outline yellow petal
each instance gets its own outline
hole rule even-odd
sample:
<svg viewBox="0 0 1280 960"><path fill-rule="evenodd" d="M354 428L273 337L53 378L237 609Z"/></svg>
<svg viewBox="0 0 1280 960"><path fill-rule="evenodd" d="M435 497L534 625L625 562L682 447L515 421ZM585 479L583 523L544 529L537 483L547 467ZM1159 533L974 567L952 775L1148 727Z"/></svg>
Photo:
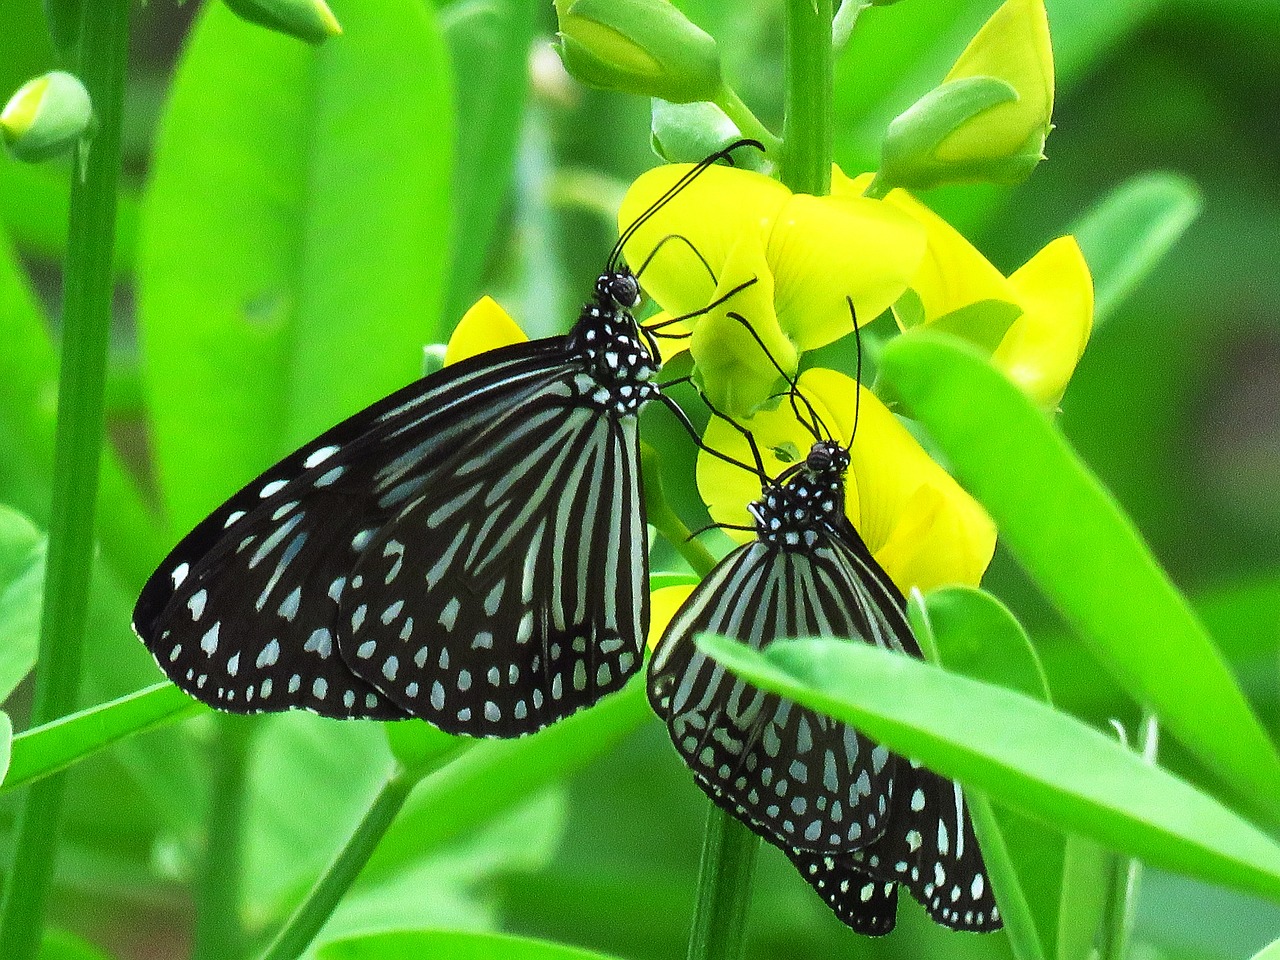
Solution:
<svg viewBox="0 0 1280 960"><path fill-rule="evenodd" d="M764 237L791 194L787 188L769 177L750 171L718 165L706 169L642 225L623 248L627 263L640 274L643 288L664 309L675 315L685 315L706 306L713 298L725 262L734 245L746 236ZM630 187L619 209L619 229L625 232L693 167L687 163L659 166L640 176Z"/></svg>
<svg viewBox="0 0 1280 960"><path fill-rule="evenodd" d="M782 370L789 376L796 370L799 357L795 347L782 330L774 310L774 287L758 235L746 234L734 245L723 265L720 284L712 294L715 300L746 281L756 281L691 323L690 351L699 371L701 386L711 403L726 415L739 419L749 416L780 388Z"/></svg>
<svg viewBox="0 0 1280 960"><path fill-rule="evenodd" d="M444 362L446 366L490 350L516 343L526 342L528 338L516 323L497 302L485 295L473 305L460 320L447 345Z"/></svg>
<svg viewBox="0 0 1280 960"><path fill-rule="evenodd" d="M1025 150L1029 141L1038 139L1037 154L1051 121L1054 92L1054 69L1048 22L1043 0L1008 0L992 16L973 39L943 82L971 76L991 76L1008 82L1018 93L1019 100L991 108L966 122L939 145L935 155L944 162L971 163L979 159L1008 157Z"/></svg>
<svg viewBox="0 0 1280 960"><path fill-rule="evenodd" d="M871 321L899 298L918 269L925 250L925 231L912 218L889 204L859 196L821 197L798 195L791 197L776 218L768 239L767 258L775 279L777 312L783 329L802 351L825 345L853 331L850 297L859 323Z"/></svg>
<svg viewBox="0 0 1280 960"><path fill-rule="evenodd" d="M683 604L695 589L695 585L677 585L660 588L650 594L650 623L647 644L651 651L655 648L670 622Z"/></svg>
<svg viewBox="0 0 1280 960"><path fill-rule="evenodd" d="M995 526L985 512L923 449L901 422L868 390L862 386L847 486L856 488L857 511L850 510L849 516L871 551L904 592L917 584L912 578L928 574L937 584L951 582L977 583L994 553ZM826 420L846 443L853 426L855 381L835 371L817 368L804 372L799 387L830 412ZM931 487L935 494L918 494L921 487ZM922 568L916 554L929 560ZM907 548L918 543L916 552Z"/></svg>
<svg viewBox="0 0 1280 960"><path fill-rule="evenodd" d="M1023 316L1014 323L993 355L994 362L1031 397L1043 405L1052 406L1058 402L1083 352L1091 330L1093 310L1093 285L1087 264L1074 238L1067 236L1051 242L1008 279L1024 311Z"/></svg>

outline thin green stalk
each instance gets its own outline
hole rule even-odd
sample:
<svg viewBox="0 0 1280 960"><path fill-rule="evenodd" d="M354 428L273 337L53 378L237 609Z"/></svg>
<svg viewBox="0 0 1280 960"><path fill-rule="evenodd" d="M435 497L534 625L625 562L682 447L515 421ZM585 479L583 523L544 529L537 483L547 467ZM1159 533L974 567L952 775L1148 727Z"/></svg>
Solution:
<svg viewBox="0 0 1280 960"><path fill-rule="evenodd" d="M778 155L783 142L771 132L755 115L728 84L723 84L715 103L736 126L743 135L756 140L763 144L768 155L773 156Z"/></svg>
<svg viewBox="0 0 1280 960"><path fill-rule="evenodd" d="M254 721L245 717L221 714L216 716L212 748L210 813L196 890L196 917L192 960L240 960L246 953L246 939L241 916L241 883L243 875L245 789L247 781L246 770Z"/></svg>
<svg viewBox="0 0 1280 960"><path fill-rule="evenodd" d="M411 769L398 765L381 790L355 831L308 896L259 960L296 960L311 944L368 861L417 784L454 758L469 745L461 745L435 757L428 763Z"/></svg>
<svg viewBox="0 0 1280 960"><path fill-rule="evenodd" d="M691 532L671 507L666 497L662 483L660 461L656 450L645 442L641 444L641 467L643 482L643 493L646 510L646 520L681 553L692 569L700 576L705 576L715 567L717 560L704 545L692 537Z"/></svg>
<svg viewBox="0 0 1280 960"><path fill-rule="evenodd" d="M830 192L833 132L833 104L832 0L788 0L786 7L785 52L785 108L783 160L780 173L782 182L795 192L824 196Z"/></svg>
<svg viewBox="0 0 1280 960"><path fill-rule="evenodd" d="M784 145L780 173L782 182L795 192L823 196L830 192L833 126L832 0L789 0L786 6L785 95ZM689 960L737 960L742 956L759 838L730 814L713 805L709 811L704 838L695 916L688 952Z"/></svg>
<svg viewBox="0 0 1280 960"><path fill-rule="evenodd" d="M701 857L697 901L689 945L688 960L739 960L743 953L754 871L760 839L732 815L712 803L708 812Z"/></svg>
<svg viewBox="0 0 1280 960"><path fill-rule="evenodd" d="M121 128L128 35L128 0L99 0L82 4L76 71L91 96L97 124L91 144L82 147L72 186L64 286L64 324L47 560L41 628L40 657L36 670L31 724L40 725L74 710L79 689L94 538L94 516L103 434L103 397L110 325L117 183L121 164ZM18 817L13 859L0 912L0 955L9 960L31 960L39 948L55 862L65 787L63 776L52 776L31 787Z"/></svg>

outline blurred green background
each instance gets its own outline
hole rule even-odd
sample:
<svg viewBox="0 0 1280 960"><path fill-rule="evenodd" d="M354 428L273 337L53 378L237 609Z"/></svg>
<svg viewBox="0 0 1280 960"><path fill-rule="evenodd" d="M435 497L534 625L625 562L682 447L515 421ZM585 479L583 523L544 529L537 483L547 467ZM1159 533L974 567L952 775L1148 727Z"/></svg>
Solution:
<svg viewBox="0 0 1280 960"><path fill-rule="evenodd" d="M1176 581L1192 597L1273 735L1280 723L1280 182L1280 4L1273 0L1047 0L1058 65L1058 102L1047 162L1019 189L953 188L929 199L1009 272L1130 176L1149 170L1179 171L1200 187L1204 211L1168 257L1093 337L1061 407L1064 430L1137 522ZM521 768L504 791L464 790L398 826L328 932L375 928L388 922L522 932L643 959L684 955L705 805L656 722L626 716L615 725L626 732L533 773ZM492 292L534 336L568 326L616 236L610 210L631 178L657 161L649 148L649 102L583 89L563 74L549 44L555 24L550 2L461 0L436 6L452 59L455 123L441 133L455 144L454 193L439 192L459 220L442 287L423 300L403 292L404 338L438 342L479 292ZM119 960L163 960L187 955L192 914L190 889L208 796L209 717L138 739L76 769L53 920ZM388 763L378 728L291 715L256 720L249 771L244 915L251 929L270 930L305 889L363 811ZM109 393L110 439L151 506L161 502L135 331L133 269L142 200L174 71L201 3L134 5L116 333ZM990 0L906 0L865 14L837 72L837 159L849 174L872 168L886 123L937 81L996 4ZM956 936L931 926L913 902L902 905L899 930L886 941L865 941L841 928L775 850L761 854L749 956L1004 957L1003 937ZM1150 871L1139 888L1137 957L1245 958L1280 933L1280 908ZM1014 608L1040 646L1058 703L1092 721L1136 722L1136 707L1114 690L1007 558L999 554L984 584ZM22 167L0 157L0 222L46 315L57 317L67 169ZM728 79L775 130L781 114L781 5L765 0L690 0L677 4L719 41ZM154 544L113 563L113 582L98 592L85 703L95 703L158 679L122 616L154 560ZM55 64L38 0L0 3L0 95ZM0 500L44 524L47 469L17 458L0 465ZM190 499L207 508L269 462L237 464ZM471 16L498 16L507 47L484 46L465 27ZM673 435L667 480L688 496L689 455ZM0 298L0 325L16 356L33 349L7 315L22 307ZM28 410L0 410L0 440L16 432ZM29 691L21 685L5 704L21 730ZM429 129L450 115L421 102L414 122ZM8 845L15 803L0 804L0 848ZM493 174L476 183L475 150L498 159ZM332 0L340 21L355 18L363 0ZM335 393L343 392L344 358L331 357ZM183 227L198 250L203 226L195 217ZM394 363L409 376L421 357L403 354ZM183 118L199 130L199 102Z"/></svg>

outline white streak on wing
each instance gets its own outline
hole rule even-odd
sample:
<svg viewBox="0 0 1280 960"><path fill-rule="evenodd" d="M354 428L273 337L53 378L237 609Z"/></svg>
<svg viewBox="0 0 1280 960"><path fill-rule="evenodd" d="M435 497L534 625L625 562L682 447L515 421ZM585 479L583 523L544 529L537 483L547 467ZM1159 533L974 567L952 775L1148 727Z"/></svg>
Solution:
<svg viewBox="0 0 1280 960"><path fill-rule="evenodd" d="M252 556L249 563L249 569L253 569L271 552L277 547L302 520L305 515L304 513L298 513L276 529L267 539L262 542Z"/></svg>
<svg viewBox="0 0 1280 960"><path fill-rule="evenodd" d="M308 537L309 533L304 530L295 536L280 558L272 575L266 586L260 595L256 604L256 609L260 612L264 607L269 596L282 576L285 570L300 552Z"/></svg>
<svg viewBox="0 0 1280 960"><path fill-rule="evenodd" d="M618 593L617 574L621 561L626 482L626 470L625 457L615 444L615 455L612 459L613 487L609 513L608 555L605 569L606 585L604 596L605 625L616 632L619 628L617 613ZM588 571L580 571L579 590L585 592L587 584L584 574ZM606 430L608 439L613 439L613 431L608 429L611 421L602 418L601 423ZM585 597L580 597L580 605L585 607Z"/></svg>
<svg viewBox="0 0 1280 960"><path fill-rule="evenodd" d="M964 842L965 806L960 785L953 781L952 785L954 796L956 817L955 822L955 858L958 862L964 855Z"/></svg>

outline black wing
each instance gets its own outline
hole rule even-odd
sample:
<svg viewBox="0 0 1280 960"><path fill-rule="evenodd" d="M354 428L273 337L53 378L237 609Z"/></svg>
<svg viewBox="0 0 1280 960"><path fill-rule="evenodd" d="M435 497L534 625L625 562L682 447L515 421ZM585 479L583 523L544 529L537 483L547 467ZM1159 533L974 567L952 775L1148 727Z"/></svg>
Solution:
<svg viewBox="0 0 1280 960"><path fill-rule="evenodd" d="M893 931L896 921L898 883L891 881L884 881L860 871L848 860L789 847L785 852L799 872L842 922L857 932L869 936L881 936Z"/></svg>
<svg viewBox="0 0 1280 960"><path fill-rule="evenodd" d="M823 635L919 653L902 613L901 597L883 572L840 536L824 534L813 548L789 551L758 542L741 547L717 565L676 615L659 644L648 670L649 698L700 786L720 805L740 816L776 845L821 852L865 846L883 833L896 757L853 729L777 696L761 692L700 653L692 641L701 632L726 635L759 649L780 638Z"/></svg>
<svg viewBox="0 0 1280 960"><path fill-rule="evenodd" d="M548 395L560 397L582 372L562 338L550 338L483 354L419 381L343 422L264 473L215 511L178 545L145 586L134 611L134 627L168 676L188 693L221 709L244 713L302 707L332 717L403 718L408 712L379 685L353 671L340 651L343 593L354 568L387 561L383 556L365 557L395 537L381 535L416 501L457 487L477 437L493 437L519 429L528 410ZM449 546L430 539L416 546L413 562L431 569ZM647 607L623 616L629 637L638 645ZM487 733L482 714L470 732ZM627 489L638 503L634 474ZM617 467L634 467L634 456Z"/></svg>

